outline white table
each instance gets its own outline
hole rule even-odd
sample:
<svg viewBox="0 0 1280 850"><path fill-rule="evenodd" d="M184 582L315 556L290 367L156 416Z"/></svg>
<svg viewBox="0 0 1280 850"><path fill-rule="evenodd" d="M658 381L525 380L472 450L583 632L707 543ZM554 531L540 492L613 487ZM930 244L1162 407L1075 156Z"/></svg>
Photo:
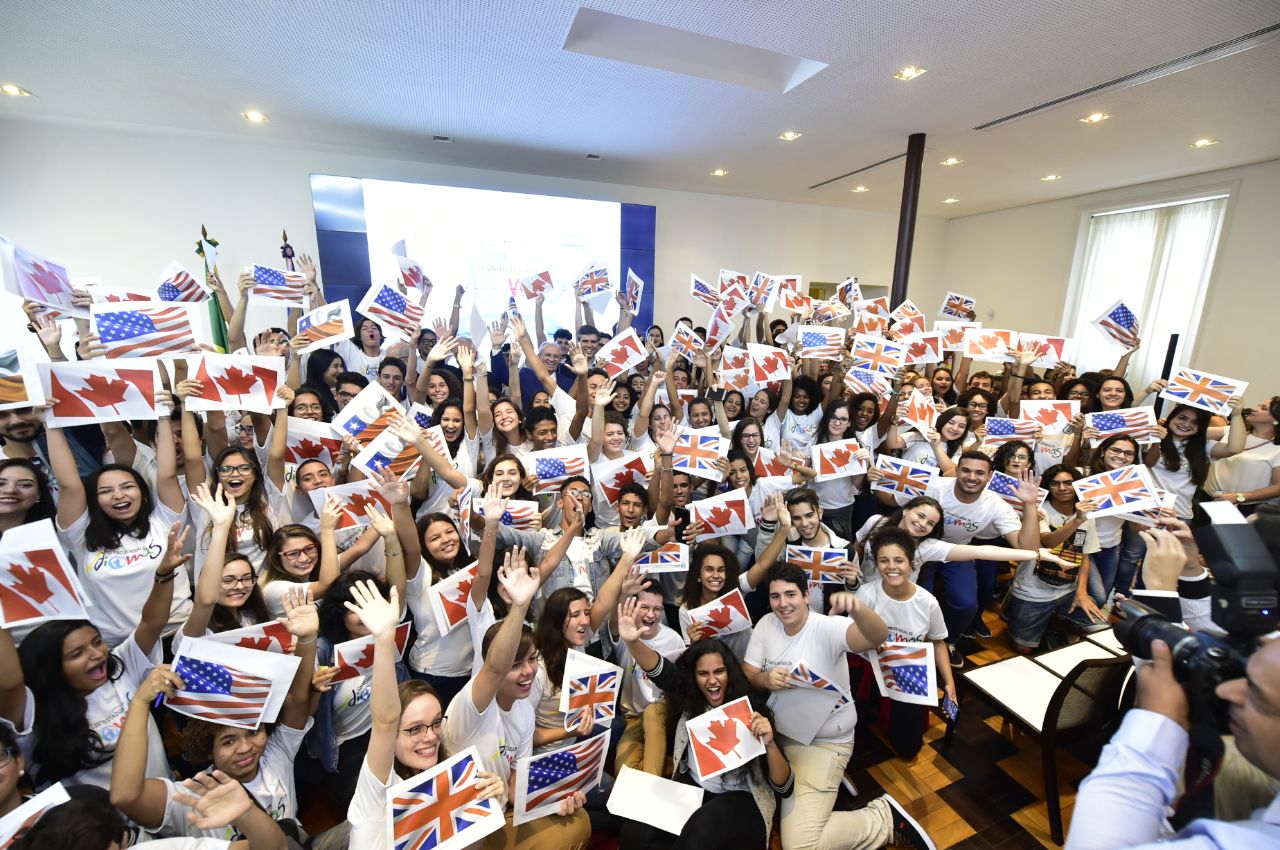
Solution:
<svg viewBox="0 0 1280 850"><path fill-rule="evenodd" d="M1105 630L1086 634L1085 639L1109 650L1118 655L1123 654L1128 654L1116 635L1113 629L1107 629Z"/></svg>
<svg viewBox="0 0 1280 850"><path fill-rule="evenodd" d="M1018 656L962 673L967 681L1037 731L1042 729L1044 719L1050 700L1062 681L1059 676L1027 657Z"/></svg>
<svg viewBox="0 0 1280 850"><path fill-rule="evenodd" d="M1033 657L1034 661L1058 676L1064 678L1082 661L1117 657L1115 653L1105 646L1088 641L1082 640L1065 647Z"/></svg>

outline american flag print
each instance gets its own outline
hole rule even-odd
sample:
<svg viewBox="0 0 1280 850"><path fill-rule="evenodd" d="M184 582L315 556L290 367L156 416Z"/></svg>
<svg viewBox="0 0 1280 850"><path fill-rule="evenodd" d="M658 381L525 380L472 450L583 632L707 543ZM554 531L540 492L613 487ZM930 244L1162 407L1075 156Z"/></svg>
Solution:
<svg viewBox="0 0 1280 850"><path fill-rule="evenodd" d="M173 670L182 680L184 686L165 701L170 707L187 715L212 722L256 729L262 716L271 693L271 680L224 665L185 656L176 660Z"/></svg>
<svg viewBox="0 0 1280 850"><path fill-rule="evenodd" d="M804 326L799 329L800 355L803 358L838 360L842 359L845 340L845 331L841 328L827 328L812 326Z"/></svg>
<svg viewBox="0 0 1280 850"><path fill-rule="evenodd" d="M972 315L977 301L969 296L949 290L946 295L942 306L939 312L940 317L966 320Z"/></svg>
<svg viewBox="0 0 1280 850"><path fill-rule="evenodd" d="M911 498L925 494L925 491L937 473L936 469L880 454L876 459L876 467L880 472L882 477L872 485L872 489L884 491Z"/></svg>
<svg viewBox="0 0 1280 850"><path fill-rule="evenodd" d="M567 684L569 711L566 716L565 728L573 728L579 722L583 711L593 711L597 722L611 719L614 715L620 681L619 673L613 670L570 678Z"/></svg>
<svg viewBox="0 0 1280 850"><path fill-rule="evenodd" d="M606 730L584 741L539 755L535 755L520 760L517 765L517 797L513 819L517 825L541 815L553 813L562 801L574 793L588 791L600 782L608 746L609 734Z"/></svg>
<svg viewBox="0 0 1280 850"><path fill-rule="evenodd" d="M673 451L672 465L674 469L686 471L696 476L721 480L723 476L717 464L718 459L725 454L725 440L722 436L690 433L678 435Z"/></svg>
<svg viewBox="0 0 1280 850"><path fill-rule="evenodd" d="M377 322L391 332L408 338L418 331L424 312L420 305L407 299L405 295L395 289L384 284L380 286L372 300L366 298L358 308L363 315Z"/></svg>
<svg viewBox="0 0 1280 850"><path fill-rule="evenodd" d="M157 286L157 294L160 300L171 302L198 302L208 300L211 296L211 292L200 282L193 277L186 269L176 262L171 262L162 274L161 280Z"/></svg>
<svg viewBox="0 0 1280 850"><path fill-rule="evenodd" d="M1019 481L1012 476L998 471L993 471L986 489L990 491L1016 510L1021 510L1023 506L1022 502L1017 496ZM1048 495L1048 491L1042 488L1037 488L1038 494L1037 504L1041 504Z"/></svg>
<svg viewBox="0 0 1280 850"><path fill-rule="evenodd" d="M1097 502L1097 510L1091 515L1095 517L1117 512L1131 512L1157 506L1159 501L1155 486L1145 467L1131 465L1107 471L1074 482L1073 487L1080 500Z"/></svg>
<svg viewBox="0 0 1280 850"><path fill-rule="evenodd" d="M275 302L292 307L299 307L303 304L306 279L304 274L255 265L252 270L254 284L250 290L250 296L260 301Z"/></svg>
<svg viewBox="0 0 1280 850"><path fill-rule="evenodd" d="M1094 322L1101 330L1126 347L1131 346L1139 337L1139 321L1131 309L1120 299Z"/></svg>
<svg viewBox="0 0 1280 850"><path fill-rule="evenodd" d="M508 526L516 530L528 530L536 527L536 519L539 513L537 501L508 501L506 508L498 521L501 525Z"/></svg>
<svg viewBox="0 0 1280 850"><path fill-rule="evenodd" d="M1229 409L1226 403L1232 398L1242 395L1249 384L1181 366L1171 378L1167 387L1161 392L1160 396L1194 407L1218 414L1226 415Z"/></svg>
<svg viewBox="0 0 1280 850"><path fill-rule="evenodd" d="M467 846L502 827L504 820L498 799L480 800L477 782L480 767L475 748L469 748L460 755L388 791L388 804L390 811L391 846L396 850L434 850L438 848ZM461 836L465 841L452 841Z"/></svg>
<svg viewBox="0 0 1280 850"><path fill-rule="evenodd" d="M713 309L719 305L719 294L703 280L696 275L691 274L690 294L695 298Z"/></svg>
<svg viewBox="0 0 1280 850"><path fill-rule="evenodd" d="M854 394L871 393L879 397L885 395L890 389L889 380L883 375L877 372L859 368L852 368L845 374L844 383Z"/></svg>
<svg viewBox="0 0 1280 850"><path fill-rule="evenodd" d="M1140 442L1149 442L1154 441L1152 434L1154 423L1154 414L1150 408L1130 408L1106 412L1086 414L1086 423L1101 433L1094 441L1095 446L1107 437L1123 434L1132 436Z"/></svg>
<svg viewBox="0 0 1280 850"><path fill-rule="evenodd" d="M596 264L591 266L577 278L576 285L585 301L610 291L610 283L607 270L604 266Z"/></svg>
<svg viewBox="0 0 1280 850"><path fill-rule="evenodd" d="M848 560L848 552L842 549L793 545L786 545L785 558L787 563L798 567L808 572L810 583L845 583L840 571L846 568Z"/></svg>
<svg viewBox="0 0 1280 850"><path fill-rule="evenodd" d="M535 494L556 492L563 481L569 477L586 475L587 465L585 446L578 446L565 449L552 449L532 453L526 457L526 463L532 463L533 473L539 480Z"/></svg>
<svg viewBox="0 0 1280 850"><path fill-rule="evenodd" d="M853 368L886 374L892 374L903 366L907 350L902 346L888 340L863 334L855 334L851 355Z"/></svg>
<svg viewBox="0 0 1280 850"><path fill-rule="evenodd" d="M335 338L346 338L352 336L352 325L348 300L344 300L337 302L323 305L301 317L297 325L297 333L306 337L309 342L303 353L323 346Z"/></svg>
<svg viewBox="0 0 1280 850"><path fill-rule="evenodd" d="M987 417L985 424L988 432L984 442L991 445L998 445L1015 440L1034 441L1037 429L1037 423L1028 419L1016 419L997 417Z"/></svg>
<svg viewBox="0 0 1280 850"><path fill-rule="evenodd" d="M188 310L180 306L156 306L152 307L135 307L129 310L105 311L91 310L98 335L106 350L106 357L110 359L152 357L180 354L197 350L197 343Z"/></svg>
<svg viewBox="0 0 1280 850"><path fill-rule="evenodd" d="M887 642L878 648L874 665L882 695L901 701L937 705L936 687L931 682L934 676L932 661L932 644L913 642Z"/></svg>

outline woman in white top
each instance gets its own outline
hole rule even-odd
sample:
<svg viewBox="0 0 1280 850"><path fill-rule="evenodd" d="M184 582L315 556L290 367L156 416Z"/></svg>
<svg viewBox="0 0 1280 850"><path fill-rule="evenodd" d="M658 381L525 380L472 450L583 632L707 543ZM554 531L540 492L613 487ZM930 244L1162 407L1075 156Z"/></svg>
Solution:
<svg viewBox="0 0 1280 850"><path fill-rule="evenodd" d="M780 401L773 415L779 425L779 439L798 449L807 449L814 441L823 414L822 405L823 396L820 385L814 378L801 374L783 382Z"/></svg>
<svg viewBox="0 0 1280 850"><path fill-rule="evenodd" d="M364 375L371 382L377 381L377 369L384 357L384 347L385 339L381 327L371 319L362 318L356 328L354 336L349 340L344 340L335 344L332 349L342 357L348 370Z"/></svg>
<svg viewBox="0 0 1280 850"><path fill-rule="evenodd" d="M1174 509L1180 519L1189 520L1192 515L1192 500L1196 489L1207 482L1211 462L1238 454L1244 447L1246 431L1243 427L1231 427L1226 443L1208 444L1207 436L1212 414L1186 405L1177 405L1165 420L1163 426L1157 424L1155 434L1161 441L1147 449L1144 460L1161 488L1177 493ZM1234 397L1228 403L1230 410L1229 419L1234 418L1241 405L1240 397Z"/></svg>
<svg viewBox="0 0 1280 850"><path fill-rule="evenodd" d="M318 535L305 525L295 524L283 526L272 535L260 575L259 582L269 610L276 616L284 614L282 598L296 584L307 584L314 598L322 598L339 573L338 559L334 531L342 515L342 509L334 499L328 499L321 517L321 531Z"/></svg>
<svg viewBox="0 0 1280 850"><path fill-rule="evenodd" d="M744 594L748 593L760 582L771 565L762 561L755 564L746 572L741 571L738 559L734 552L717 539L698 544L691 553L690 566L686 576L678 614L680 635L688 646L707 636L702 624L694 621L688 611L708 604L736 588ZM737 653L744 652L751 636L751 629L746 629L718 637Z"/></svg>
<svg viewBox="0 0 1280 850"><path fill-rule="evenodd" d="M955 473L956 461L969 434L969 421L967 411L957 407L951 407L939 413L927 436L922 436L914 429L904 430L902 426L896 424L886 438L884 447L889 450L901 449L901 459L937 468L943 477L952 477Z"/></svg>
<svg viewBox="0 0 1280 850"><path fill-rule="evenodd" d="M865 474L847 476L825 481L814 481L809 485L818 495L824 521L840 536L847 539L851 534L851 521L854 500L863 488L866 478ZM854 427L855 406L843 399L837 399L828 405L818 425L813 444L818 445L855 438ZM861 455L864 463L871 457L868 452ZM866 452L859 446L858 451Z"/></svg>
<svg viewBox="0 0 1280 850"><path fill-rule="evenodd" d="M43 623L26 636L17 652L8 630L0 630L0 721L14 728L33 783L38 791L57 781L110 788L113 759L130 700L149 670L161 661L160 638L168 620L175 579L191 557L181 553L188 534L176 524L168 532L165 553L154 569L150 588L141 606L141 619L131 635L111 650L95 625L87 620L56 620ZM160 735L154 720L147 718L146 734L152 749L144 769L147 777L161 777L170 775Z"/></svg>
<svg viewBox="0 0 1280 850"><path fill-rule="evenodd" d="M235 515L235 504L218 487L211 495L207 484L201 484L192 496L192 501L200 505L212 522L211 544L207 558L201 565L196 584L194 605L181 633L188 637L203 637L210 632L216 633L269 622L274 619L268 609L257 580L257 574L248 558L238 553L226 553L226 544Z"/></svg>
<svg viewBox="0 0 1280 850"><path fill-rule="evenodd" d="M1244 428L1248 431L1243 450L1234 457L1223 459L1211 465L1205 489L1217 499L1246 506L1245 511L1250 513L1257 504L1280 499L1280 431L1277 427L1280 416L1280 396L1274 396L1246 410L1243 415Z"/></svg>
<svg viewBox="0 0 1280 850"><path fill-rule="evenodd" d="M389 787L430 769L446 758L442 750L442 731L445 719L443 704L428 683L414 679L397 685L396 664L400 656L396 641L401 609L398 593L392 588L389 601L381 597L372 582L352 587L352 601L344 603L374 639L374 658L369 701L370 729L368 745L346 816L351 828L348 846L362 850L388 850L387 835L389 831L387 793ZM481 770L478 774L479 800L488 800L501 796L507 788L499 776Z"/></svg>
<svg viewBox="0 0 1280 850"><path fill-rule="evenodd" d="M105 464L82 481L63 430L54 426L47 429L50 465L61 486L56 519L58 529L80 571L86 592L94 604L94 620L108 646L118 646L134 631L140 620L139 600L146 599L163 556L168 533L185 513L185 499L176 478L177 464L168 409L157 421L157 484L154 496L145 479L133 468L119 464ZM174 576L174 592L164 635L174 634L191 610L189 576L185 568Z"/></svg>

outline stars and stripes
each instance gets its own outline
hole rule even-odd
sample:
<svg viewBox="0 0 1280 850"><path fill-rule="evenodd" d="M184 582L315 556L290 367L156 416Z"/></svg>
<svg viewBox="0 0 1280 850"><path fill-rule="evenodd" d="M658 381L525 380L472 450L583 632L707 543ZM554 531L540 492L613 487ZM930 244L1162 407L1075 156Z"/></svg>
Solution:
<svg viewBox="0 0 1280 850"><path fill-rule="evenodd" d="M1086 414L1086 423L1100 432L1099 440L1116 435L1131 435L1143 443L1150 438L1154 424L1154 416L1151 408L1130 408L1106 412Z"/></svg>
<svg viewBox="0 0 1280 850"><path fill-rule="evenodd" d="M786 545L785 558L787 563L798 567L808 572L810 583L844 583L844 578L840 572L848 566L848 553L844 549L804 546L800 545Z"/></svg>
<svg viewBox="0 0 1280 850"><path fill-rule="evenodd" d="M889 643L882 646L877 654L883 681L886 688L919 697L928 696L929 653L926 647L916 644L897 644Z"/></svg>
<svg viewBox="0 0 1280 850"><path fill-rule="evenodd" d="M279 302L288 306L298 306L303 302L306 279L304 274L291 271L286 271L255 265L252 271L253 284L249 294L262 300Z"/></svg>
<svg viewBox="0 0 1280 850"><path fill-rule="evenodd" d="M538 515L538 503L534 501L522 501L508 501L506 508L498 520L501 525L508 526L516 530L525 530L535 528L535 521Z"/></svg>
<svg viewBox="0 0 1280 850"><path fill-rule="evenodd" d="M157 294L160 300L171 302L198 302L207 300L211 297L211 293L187 271L177 263L173 261L166 269L157 288Z"/></svg>
<svg viewBox="0 0 1280 850"><path fill-rule="evenodd" d="M575 792L584 792L598 783L600 771L606 752L608 737L607 731L580 743L529 758L527 792L524 810L528 811L544 806L557 803Z"/></svg>
<svg viewBox="0 0 1280 850"><path fill-rule="evenodd" d="M713 309L719 305L719 294L703 280L696 275L691 274L690 294L695 298Z"/></svg>
<svg viewBox="0 0 1280 850"><path fill-rule="evenodd" d="M1137 341L1139 334L1139 322L1137 317L1123 301L1118 301L1094 322L1098 327L1118 342L1127 347L1131 346Z"/></svg>
<svg viewBox="0 0 1280 850"><path fill-rule="evenodd" d="M1247 384L1181 366L1171 378L1167 387L1160 393L1161 397L1171 399L1187 405L1217 413L1226 414L1228 400L1242 394Z"/></svg>
<svg viewBox="0 0 1280 850"><path fill-rule="evenodd" d="M905 348L886 339L862 334L856 334L851 354L852 368L887 374L892 374L902 367L906 356Z"/></svg>
<svg viewBox="0 0 1280 850"><path fill-rule="evenodd" d="M997 417L987 417L985 423L987 430L987 436L983 442L992 445L998 445L1015 440L1034 441L1037 430L1037 423L1028 419L1017 419Z"/></svg>
<svg viewBox="0 0 1280 850"><path fill-rule="evenodd" d="M392 843L395 850L430 850L473 828L499 811L496 800L480 800L477 782L479 767L474 756L469 752L459 759L445 764L444 769L426 776L417 786L390 794L390 805L392 825Z"/></svg>
<svg viewBox="0 0 1280 850"><path fill-rule="evenodd" d="M843 328L828 328L812 326L805 326L799 329L800 355L803 358L838 360L842 358L845 339L845 332Z"/></svg>
<svg viewBox="0 0 1280 850"><path fill-rule="evenodd" d="M189 314L185 308L176 306L136 307L128 310L92 313L99 338L106 349L106 356L111 359L161 356L194 351L197 344Z"/></svg>
<svg viewBox="0 0 1280 850"><path fill-rule="evenodd" d="M224 665L185 656L176 661L173 672L182 679L184 687L167 699L168 706L187 714L210 722L246 726L256 726L264 711L271 692L271 680Z"/></svg>
<svg viewBox="0 0 1280 850"><path fill-rule="evenodd" d="M383 284L373 299L362 304L360 310L363 315L405 336L412 336L419 329L424 312L423 306L409 300L401 293L395 289Z"/></svg>
<svg viewBox="0 0 1280 850"><path fill-rule="evenodd" d="M891 386L888 379L880 373L859 368L852 368L845 374L844 383L854 394L871 393L879 398L890 391Z"/></svg>
<svg viewBox="0 0 1280 850"><path fill-rule="evenodd" d="M1117 509L1136 510L1149 507L1158 502L1158 495L1144 467L1131 465L1107 471L1075 481L1072 485L1081 501L1096 501L1098 511Z"/></svg>
<svg viewBox="0 0 1280 850"><path fill-rule="evenodd" d="M564 480L574 476L585 476L587 469L586 447L582 445L563 448L551 449L530 453L526 458L526 463L532 465L533 473L539 480L536 490L537 494L555 492Z"/></svg>
<svg viewBox="0 0 1280 850"><path fill-rule="evenodd" d="M1023 508L1023 501L1018 497L1017 492L1020 483L1018 479L1010 475L997 471L993 471L986 489L994 494L1007 504L1019 511ZM1037 488L1037 504L1041 504L1048 495L1048 491L1042 488Z"/></svg>

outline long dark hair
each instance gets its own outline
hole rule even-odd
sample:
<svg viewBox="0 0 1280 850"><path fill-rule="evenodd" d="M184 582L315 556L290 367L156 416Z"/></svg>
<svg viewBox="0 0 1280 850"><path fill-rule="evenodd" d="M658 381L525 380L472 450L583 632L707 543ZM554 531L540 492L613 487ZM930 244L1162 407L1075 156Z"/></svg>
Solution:
<svg viewBox="0 0 1280 850"><path fill-rule="evenodd" d="M693 551L690 566L684 585L682 599L687 607L696 607L702 604L703 590L700 573L704 562L709 555L717 555L725 562L725 593L738 587L741 568L736 554L727 547L714 541L699 544Z"/></svg>
<svg viewBox="0 0 1280 850"><path fill-rule="evenodd" d="M965 431L961 436L953 440L942 440L949 458L959 451L971 429L967 411L962 407L952 406L940 413L935 421L934 429L941 436L942 428L956 417L960 417L964 423Z"/></svg>
<svg viewBox="0 0 1280 850"><path fill-rule="evenodd" d="M278 580L292 582L309 581L313 582L318 580L323 557L321 540L313 530L303 524L289 524L279 528L271 535L263 563L263 584ZM285 568L281 553L286 540L292 538L304 538L317 548L317 558L308 579L298 579Z"/></svg>
<svg viewBox="0 0 1280 850"><path fill-rule="evenodd" d="M525 465L518 456L508 453L500 453L491 460L482 472L480 480L486 493L492 483L496 466L500 463L506 461L514 462L520 472L521 480L514 494L509 498L513 499L531 501L536 497L525 487L524 480L527 476Z"/></svg>
<svg viewBox="0 0 1280 850"><path fill-rule="evenodd" d="M931 507L938 513L939 517L933 528L923 539L939 539L943 538L945 513L938 500L929 496L919 496L910 500L891 513L881 517L863 538L855 543L853 548L859 559L863 558L869 538L878 531L887 528L899 528L904 518L906 511L918 507Z"/></svg>
<svg viewBox="0 0 1280 850"><path fill-rule="evenodd" d="M459 430L459 436L454 440L450 441L445 438L451 457L455 457L461 444L466 437L465 416L464 407L459 397L452 396L434 407L432 418L432 426L439 426L442 421L443 413L450 408L456 408L459 414L459 418L463 420L463 426Z"/></svg>
<svg viewBox="0 0 1280 850"><path fill-rule="evenodd" d="M248 564L253 582L249 594L244 604L237 610L216 602L210 615L208 628L211 632L219 633L244 627L243 616L247 613L255 625L270 622L273 618L268 608L257 580L258 574L252 563L246 555L237 552L226 555L223 564L224 568L230 563L242 561Z"/></svg>
<svg viewBox="0 0 1280 850"><path fill-rule="evenodd" d="M238 454L253 468L254 482L245 500L245 507L242 515L236 518L236 525L243 525L245 517L252 526L254 543L265 552L270 546L273 524L269 511L264 473L253 451L244 449L238 446L227 446L214 457L210 477L213 482L219 482L217 468L225 463L228 457ZM228 553L235 546L237 534L228 534ZM212 526L206 533L211 534Z"/></svg>
<svg viewBox="0 0 1280 850"><path fill-rule="evenodd" d="M310 394L316 397L321 407L321 414L323 421L330 422L337 411L336 400L333 392L323 385L312 385L306 382L296 390L294 401L289 404L289 414L293 416L298 397L304 394Z"/></svg>
<svg viewBox="0 0 1280 850"><path fill-rule="evenodd" d="M29 523L48 518L53 518L56 514L56 507L52 498L47 475L42 468L29 459L25 458L8 458L0 461L0 474L10 468L17 467L30 471L35 478L37 491L37 500L27 512L22 523Z"/></svg>
<svg viewBox="0 0 1280 850"><path fill-rule="evenodd" d="M453 518L448 514L440 512L432 512L421 518L416 524L421 547L422 557L431 568L433 577L437 581L470 564L473 559L467 548L467 537L462 534ZM429 553L426 541L426 532L431 525L438 522L445 522L452 526L459 536L459 551L451 563L438 560Z"/></svg>
<svg viewBox="0 0 1280 850"><path fill-rule="evenodd" d="M1130 435L1124 434L1117 434L1106 438L1094 449L1089 470L1090 476L1106 471L1105 462L1105 454L1116 442L1125 441L1130 443L1134 450L1134 458L1133 463L1138 463L1140 459L1142 450L1136 439Z"/></svg>
<svg viewBox="0 0 1280 850"><path fill-rule="evenodd" d="M353 600L351 593L352 587L362 581L373 581L383 599L389 598L390 586L381 578L371 571L363 570L349 570L336 578L326 593L316 604L319 623L319 634L333 645L351 639L344 619L347 611L344 603Z"/></svg>
<svg viewBox="0 0 1280 850"><path fill-rule="evenodd" d="M310 353L307 363L304 383L309 386L329 388L323 377L335 360L343 363L342 371L346 372L346 364L342 357L333 350L321 348Z"/></svg>
<svg viewBox="0 0 1280 850"><path fill-rule="evenodd" d="M946 392L938 396L935 388L933 393L944 403L950 405L954 405L957 397L957 393L954 382L954 374L949 367L940 365L935 368L929 377L931 389L933 389L933 384L932 377L941 371L946 372L952 379L952 383Z"/></svg>
<svg viewBox="0 0 1280 850"><path fill-rule="evenodd" d="M753 709L771 719L771 712L767 709L765 696L754 689L742 670L740 661L729 646L717 638L704 638L694 643L683 652L675 662L679 676L676 688L667 694L670 703L669 722L674 724L682 715L693 717L706 712L709 708L697 684L695 671L699 660L706 655L719 654L726 668L727 678L722 705L745 696L750 698Z"/></svg>
<svg viewBox="0 0 1280 850"><path fill-rule="evenodd" d="M854 415L854 408L849 400L838 398L827 405L819 424L814 440L815 444L825 443L836 439L829 436L829 429L831 420L835 412L843 408L849 420L847 428L844 435L838 439L843 440L855 437L857 431Z"/></svg>
<svg viewBox="0 0 1280 850"><path fill-rule="evenodd" d="M524 423L524 412L508 397L500 397L490 404L491 415L499 404L506 404L512 407L515 413L517 421L517 432L522 442L527 438ZM508 455L510 443L505 435L501 433L495 425L492 429L494 444L494 450L499 457Z"/></svg>
<svg viewBox="0 0 1280 850"><path fill-rule="evenodd" d="M1176 406L1165 420L1166 426L1177 416L1184 411L1189 411L1194 415L1198 425L1196 433L1186 439L1180 454L1171 430L1160 443L1161 463L1169 470L1178 471L1181 467L1181 458L1185 457L1189 465L1193 484L1202 485L1207 478L1210 460L1207 445L1207 431L1212 414L1204 410L1181 404Z"/></svg>
<svg viewBox="0 0 1280 850"><path fill-rule="evenodd" d="M564 623L574 602L589 599L584 592L574 587L564 587L556 590L546 598L542 611L535 625L533 635L534 643L546 666L549 687L558 690L563 679L565 664L569 647L563 636Z"/></svg>
<svg viewBox="0 0 1280 850"><path fill-rule="evenodd" d="M145 479L134 469L126 465L113 463L98 468L85 478L86 508L88 523L85 532L85 545L90 551L99 549L106 550L118 548L125 537L144 540L150 532L150 523L155 504L151 489ZM98 503L97 490L101 477L108 472L124 472L131 476L139 490L140 498L138 511L133 519L123 522L109 518Z"/></svg>
<svg viewBox="0 0 1280 850"><path fill-rule="evenodd" d="M730 444L731 448L745 451L742 445L741 435L744 430L751 425L755 425L760 432L760 440L758 449L763 447L765 437L763 424L759 419L744 412L740 419L736 423L732 432Z"/></svg>
<svg viewBox="0 0 1280 850"><path fill-rule="evenodd" d="M86 699L70 689L63 673L63 649L66 638L80 628L96 628L87 620L46 621L26 637L18 648L25 684L30 691L37 707L34 724L34 744L29 767L36 787L64 779L81 770L98 766L110 760L111 756L88 723ZM108 680L114 681L123 674L123 664L114 653L109 653L107 663Z"/></svg>

